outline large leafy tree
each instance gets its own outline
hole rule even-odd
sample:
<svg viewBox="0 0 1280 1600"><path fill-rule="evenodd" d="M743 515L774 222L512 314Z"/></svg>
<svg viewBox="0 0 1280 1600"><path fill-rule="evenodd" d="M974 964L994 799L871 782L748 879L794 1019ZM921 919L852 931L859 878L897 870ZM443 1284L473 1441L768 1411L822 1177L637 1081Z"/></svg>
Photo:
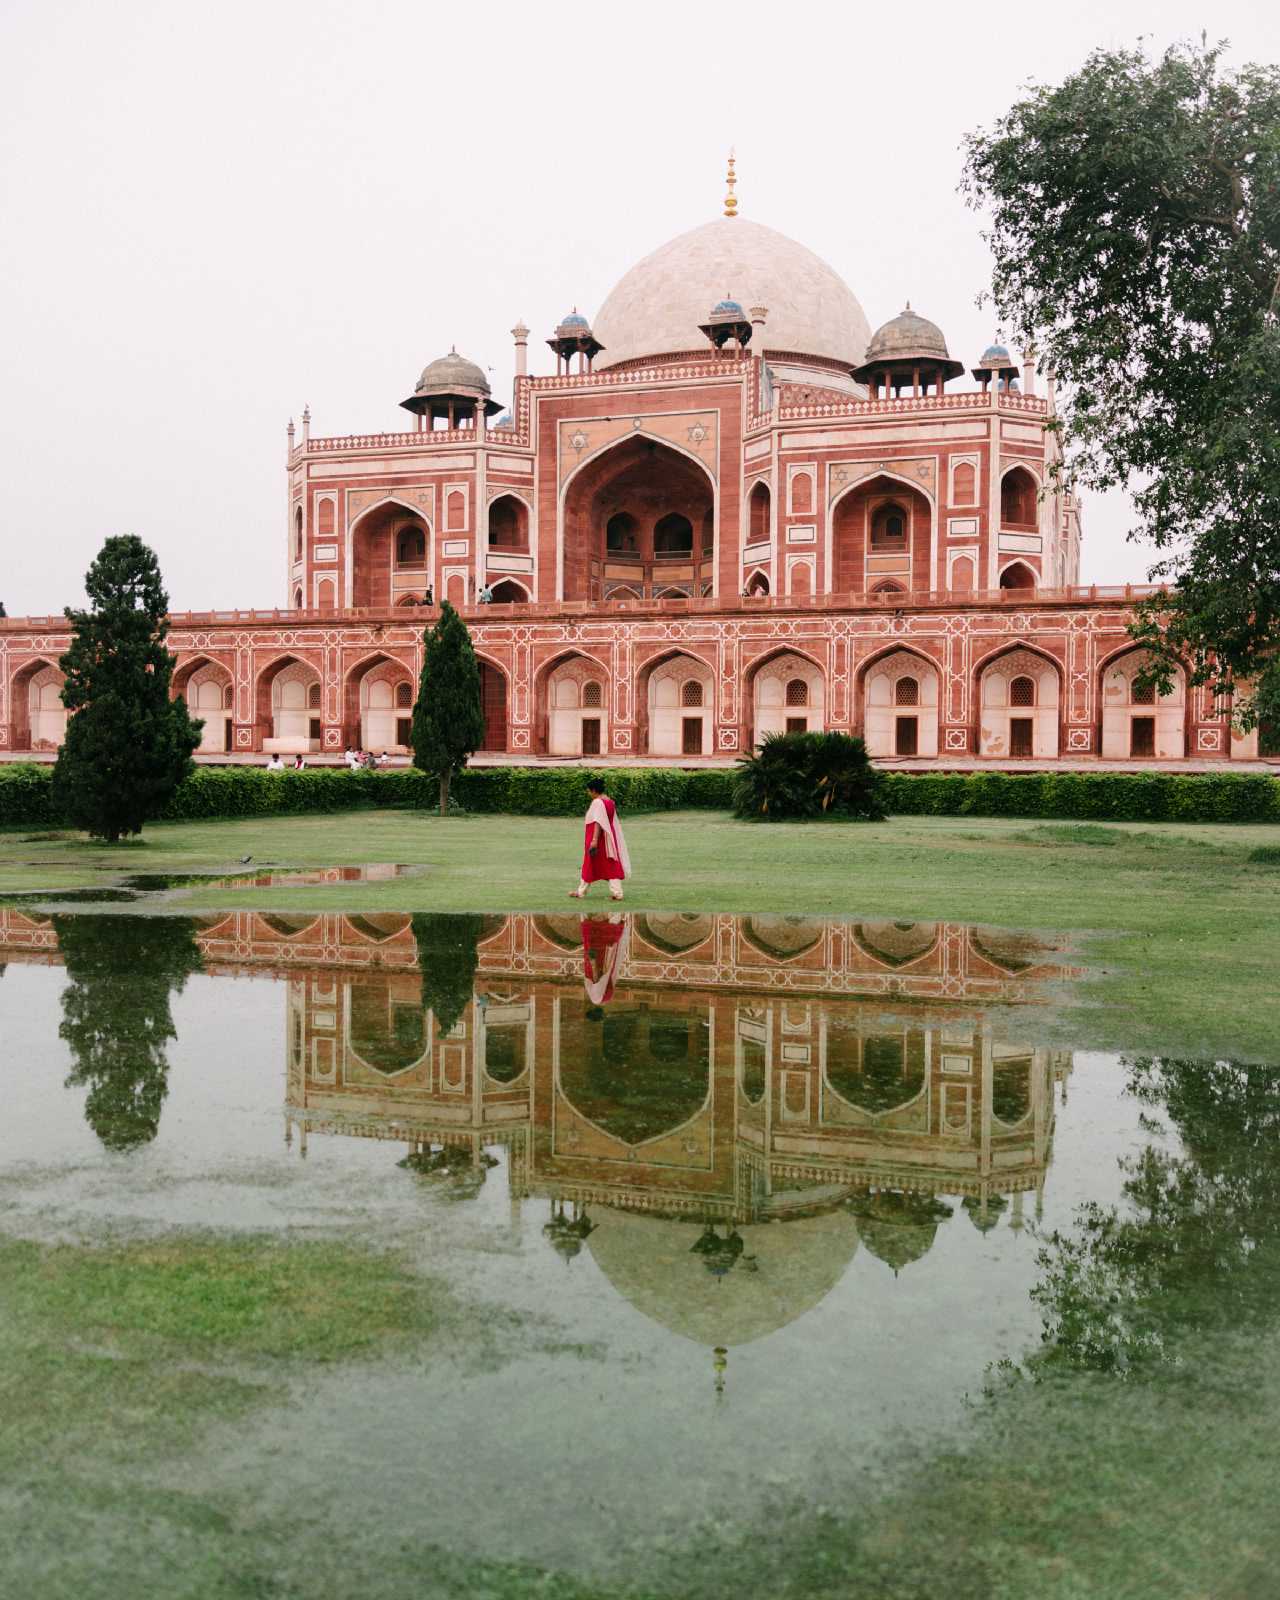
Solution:
<svg viewBox="0 0 1280 1600"><path fill-rule="evenodd" d="M1133 631L1158 654L1157 682L1168 684L1172 659L1189 662L1194 681L1237 696L1236 715L1244 727L1280 719L1280 69L1266 65L1225 70L1220 47L1178 45L1154 60L1143 49L1098 51L1057 87L1035 87L993 127L968 139L965 185L972 203L990 211L995 304L1005 324L1067 384L1064 469L1093 487L1132 486L1137 512L1135 536L1151 541L1163 553L1152 573L1175 587L1142 605Z"/></svg>
<svg viewBox="0 0 1280 1600"><path fill-rule="evenodd" d="M446 814L452 776L464 768L468 757L483 743L484 731L479 667L466 624L447 601L442 606L440 621L424 635L424 656L418 695L413 712L411 738L415 766L439 778L440 814Z"/></svg>
<svg viewBox="0 0 1280 1600"><path fill-rule="evenodd" d="M63 1019L58 1033L72 1053L74 1065L66 1086L87 1088L84 1116L104 1145L112 1150L128 1150L155 1139L167 1090L167 1045L176 1035L171 1012L171 995L182 990L189 975L201 969L201 956L189 918L78 916L54 917L54 924L68 979L62 998Z"/></svg>
<svg viewBox="0 0 1280 1600"><path fill-rule="evenodd" d="M134 535L109 537L85 577L90 610L65 610L73 626L72 644L59 661L66 678L61 698L72 713L53 776L60 806L75 824L108 841L140 832L145 821L160 814L171 795L192 769L191 754L199 743L201 723L191 718L184 701L170 699L173 659L166 646L168 601L154 553Z"/></svg>

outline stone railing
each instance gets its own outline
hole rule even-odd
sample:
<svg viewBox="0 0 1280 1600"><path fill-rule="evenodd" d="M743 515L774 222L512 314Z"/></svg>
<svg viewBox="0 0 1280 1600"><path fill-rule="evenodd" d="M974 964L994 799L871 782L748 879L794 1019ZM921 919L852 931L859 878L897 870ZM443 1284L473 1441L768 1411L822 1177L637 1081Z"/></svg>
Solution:
<svg viewBox="0 0 1280 1600"><path fill-rule="evenodd" d="M797 405L781 405L778 409L779 420L786 421L847 417L852 418L885 415L896 415L958 409L989 409L994 405L1000 410L1040 416L1047 413L1046 398L1003 392L979 392L962 393L889 399L813 401Z"/></svg>
<svg viewBox="0 0 1280 1600"><path fill-rule="evenodd" d="M851 592L805 596L707 596L684 599L576 600L523 603L466 604L459 610L474 620L509 620L517 617L608 616L644 613L678 614L763 613L774 611L837 612L851 610L893 612L924 608L966 608L986 606L1014 609L1052 604L1133 603L1166 589L1161 585L1126 584L1122 585L1082 585L1058 588L876 593ZM439 615L438 605L345 608L340 610L269 608L170 613L170 627L186 629L226 625L268 625L287 629L303 624L333 626L355 621L418 624ZM46 632L69 633L71 627L64 616L0 618L0 634Z"/></svg>

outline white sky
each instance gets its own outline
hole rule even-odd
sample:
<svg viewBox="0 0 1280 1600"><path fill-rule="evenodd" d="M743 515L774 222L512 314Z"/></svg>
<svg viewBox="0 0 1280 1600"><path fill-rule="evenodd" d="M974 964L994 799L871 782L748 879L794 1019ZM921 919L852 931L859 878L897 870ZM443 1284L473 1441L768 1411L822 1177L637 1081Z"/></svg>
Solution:
<svg viewBox="0 0 1280 1600"><path fill-rule="evenodd" d="M1094 46L1199 35L1230 38L1236 63L1280 56L1280 8L1264 3L1113 0L1062 6L932 3L870 8L801 2L699 7L654 0L642 7L329 0L0 0L0 596L11 615L53 612L82 598L82 574L106 535L134 531L157 550L175 609L284 604L285 422L309 401L317 434L397 428L420 368L451 345L490 368L496 397L510 399L513 323L530 324L533 371L551 369L543 339L572 304L592 314L623 270L666 239L719 213L726 149L737 146L741 212L805 242L846 277L875 327L910 301L944 328L953 354L971 363L993 333L991 313L974 305L990 271L977 220L957 195L962 134L994 119L1027 80L1058 81ZM1086 499L1084 580L1143 578L1148 558L1127 544L1124 498Z"/></svg>

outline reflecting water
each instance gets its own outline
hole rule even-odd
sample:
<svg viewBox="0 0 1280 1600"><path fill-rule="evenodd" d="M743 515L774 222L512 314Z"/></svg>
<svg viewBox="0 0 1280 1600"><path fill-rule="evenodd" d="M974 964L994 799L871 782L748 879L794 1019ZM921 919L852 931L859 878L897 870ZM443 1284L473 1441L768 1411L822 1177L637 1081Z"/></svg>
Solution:
<svg viewBox="0 0 1280 1600"><path fill-rule="evenodd" d="M1076 974L1053 941L964 925L707 915L475 916L228 913L200 918L98 917L0 910L0 1012L5 1028L0 1198L8 1231L38 1239L172 1238L199 1228L296 1240L338 1233L405 1252L479 1312L542 1331L478 1375L445 1358L385 1361L339 1379L318 1371L286 1410L209 1440L182 1468L201 1497L252 1496L256 1515L286 1517L299 1493L336 1529L386 1529L405 1493L433 1505L433 1538L461 1557L529 1561L618 1582L657 1549L724 1538L724 1593L752 1584L741 1531L782 1499L801 1511L897 1491L904 1449L916 1468L971 1435L974 1401L1003 1369L1034 1386L1153 1373L1198 1371L1205 1330L1271 1336L1277 1307L1280 1091L1271 1068L1073 1053L1038 1040L1039 1003ZM661 1592L694 1593L694 1579L662 1573Z"/></svg>

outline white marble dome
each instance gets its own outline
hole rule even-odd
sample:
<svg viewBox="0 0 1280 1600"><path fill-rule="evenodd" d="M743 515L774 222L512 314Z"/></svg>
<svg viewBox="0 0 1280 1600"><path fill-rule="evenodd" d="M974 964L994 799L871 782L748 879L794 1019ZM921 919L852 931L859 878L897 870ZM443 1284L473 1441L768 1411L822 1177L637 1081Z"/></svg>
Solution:
<svg viewBox="0 0 1280 1600"><path fill-rule="evenodd" d="M646 356L701 350L706 345L698 326L707 320L707 307L728 296L748 309L761 304L768 310L764 339L766 349L829 357L851 367L861 364L870 335L869 323L856 297L836 272L809 249L765 225L738 217L720 218L675 237L632 267L615 285L592 324L604 350L598 368Z"/></svg>

